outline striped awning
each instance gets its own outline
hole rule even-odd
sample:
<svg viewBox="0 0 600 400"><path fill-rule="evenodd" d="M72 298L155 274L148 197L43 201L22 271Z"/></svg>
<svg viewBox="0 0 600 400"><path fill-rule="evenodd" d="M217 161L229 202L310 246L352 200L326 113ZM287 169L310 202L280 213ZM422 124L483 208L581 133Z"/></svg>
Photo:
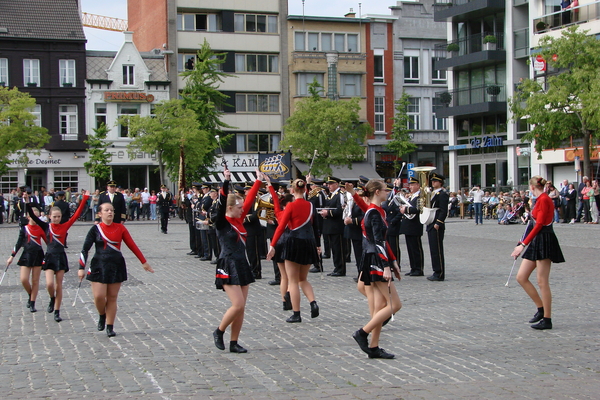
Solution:
<svg viewBox="0 0 600 400"><path fill-rule="evenodd" d="M243 172L231 172L231 181L234 183L250 182L254 182L256 178L255 172L245 171ZM221 172L217 173L213 173L209 174L204 178L203 178L205 182L216 183L222 183L224 180L224 174Z"/></svg>

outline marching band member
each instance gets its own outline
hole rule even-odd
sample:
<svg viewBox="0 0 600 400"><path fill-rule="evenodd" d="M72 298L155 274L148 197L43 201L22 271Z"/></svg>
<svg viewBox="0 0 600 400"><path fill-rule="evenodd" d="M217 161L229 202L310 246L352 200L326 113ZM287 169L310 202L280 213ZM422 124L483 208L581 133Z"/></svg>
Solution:
<svg viewBox="0 0 600 400"><path fill-rule="evenodd" d="M78 276L81 281L85 275L85 267L90 249L95 243L95 253L91 261L87 278L91 283L94 302L99 315L97 328L99 332L105 329L108 337L117 336L113 329L117 310L117 300L122 282L127 280L127 272L125 260L120 249L123 241L129 247L140 261L144 270L153 273L154 271L148 263L123 224L114 223L114 207L109 203L104 203L97 208L101 219L99 224L92 226L85 239L81 253Z"/></svg>
<svg viewBox="0 0 600 400"><path fill-rule="evenodd" d="M230 352L246 354L247 350L238 344L238 338L243 324L245 307L248 294L249 284L255 282L253 274L246 255L246 243L247 233L243 223L246 215L250 212L261 184L263 174L257 170L257 178L244 201L239 195L229 193L231 172L225 168L224 173L225 178L219 197L220 205L218 214L216 218L215 225L221 247L221 252L217 262L215 283L217 288L225 291L231 302L231 307L225 312L219 325L213 333L214 342L216 347L221 350L225 349L223 336L227 327L231 324L230 347Z"/></svg>
<svg viewBox="0 0 600 400"><path fill-rule="evenodd" d="M404 217L400 227L400 234L404 234L410 263L411 271L405 274L408 276L424 276L424 264L422 243L421 238L423 234L423 226L419 219L419 208L418 206L420 190L420 182L416 179L411 177L409 184L410 196L408 200L412 206L403 205L400 210ZM408 215L414 215L414 218L409 218Z"/></svg>
<svg viewBox="0 0 600 400"><path fill-rule="evenodd" d="M326 275L333 276L337 277L346 275L346 264L343 234L344 230L344 223L342 218L343 212L343 207L345 203L344 196L340 190L339 186L341 179L334 177L329 177L326 183L329 189L330 195L327 197L326 206L330 210L321 210L320 215L324 218L323 227L323 235L328 236L333 259L334 269L332 273Z"/></svg>
<svg viewBox="0 0 600 400"><path fill-rule="evenodd" d="M445 222L448 212L449 194L443 189L444 179L442 175L436 173L432 173L430 179L433 190L431 200L431 208L437 208L434 221L426 227L432 264L433 274L426 278L431 281L445 281L445 261L443 244L445 229Z"/></svg>

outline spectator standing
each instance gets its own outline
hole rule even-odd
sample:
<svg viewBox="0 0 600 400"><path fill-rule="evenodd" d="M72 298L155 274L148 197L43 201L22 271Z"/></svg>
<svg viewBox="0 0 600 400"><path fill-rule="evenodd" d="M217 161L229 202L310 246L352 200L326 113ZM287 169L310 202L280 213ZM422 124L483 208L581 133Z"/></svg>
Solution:
<svg viewBox="0 0 600 400"><path fill-rule="evenodd" d="M156 193L153 189L149 198L150 212L150 219L154 221L157 219L156 209L157 207L157 197Z"/></svg>
<svg viewBox="0 0 600 400"><path fill-rule="evenodd" d="M480 185L475 185L468 195L473 196L473 200L474 208L475 213L476 225L483 223L483 215L482 211L483 201L483 197L485 193L481 188Z"/></svg>
<svg viewBox="0 0 600 400"><path fill-rule="evenodd" d="M148 190L148 188L144 188L144 190L141 194L141 202L142 208L141 212L143 220L150 219L150 194Z"/></svg>

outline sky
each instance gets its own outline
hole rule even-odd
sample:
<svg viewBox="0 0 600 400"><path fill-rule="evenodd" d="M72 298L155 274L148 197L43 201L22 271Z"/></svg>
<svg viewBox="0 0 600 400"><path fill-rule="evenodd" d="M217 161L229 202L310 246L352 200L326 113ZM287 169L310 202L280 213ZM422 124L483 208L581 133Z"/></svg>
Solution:
<svg viewBox="0 0 600 400"><path fill-rule="evenodd" d="M359 7L359 1L353 0L305 0L304 11L305 15L316 16L321 16L340 17L349 12L350 8L354 9L358 17ZM84 28L85 34L88 42L86 48L89 50L110 50L117 51L121 46L123 39L123 34L119 32L113 32L90 28ZM82 10L88 13L125 19L127 19L127 4L126 0L81 0ZM378 0L362 0L361 15L372 14L379 14L390 15L389 6L397 4L395 0L386 1ZM294 15L302 15L302 0L289 0L289 14Z"/></svg>

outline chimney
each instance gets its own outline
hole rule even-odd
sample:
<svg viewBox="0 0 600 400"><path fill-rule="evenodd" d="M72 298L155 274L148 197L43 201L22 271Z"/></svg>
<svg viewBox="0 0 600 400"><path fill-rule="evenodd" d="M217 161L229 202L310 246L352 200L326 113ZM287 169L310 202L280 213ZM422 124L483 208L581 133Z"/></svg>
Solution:
<svg viewBox="0 0 600 400"><path fill-rule="evenodd" d="M353 10L353 8L350 8L350 10L347 14L343 15L347 18L354 18L356 17L356 13Z"/></svg>
<svg viewBox="0 0 600 400"><path fill-rule="evenodd" d="M126 32L123 32L125 37L124 40L124 42L133 42L133 32L129 31L124 31Z"/></svg>

